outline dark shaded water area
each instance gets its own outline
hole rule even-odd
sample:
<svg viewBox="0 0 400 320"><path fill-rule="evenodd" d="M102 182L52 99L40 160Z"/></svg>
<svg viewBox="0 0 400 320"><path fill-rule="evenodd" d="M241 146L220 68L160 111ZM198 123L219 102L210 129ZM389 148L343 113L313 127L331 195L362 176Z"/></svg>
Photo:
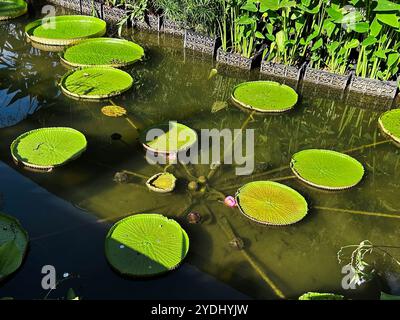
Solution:
<svg viewBox="0 0 400 320"><path fill-rule="evenodd" d="M186 190L187 172L179 164L172 170L180 179L176 192L169 194L158 194L147 190L142 179L134 178L127 184L118 184L112 180L116 171L129 170L149 177L163 169L158 166L148 164L142 147L137 139L138 134L124 118L109 118L102 115L101 108L110 102L91 102L74 100L62 94L57 84L68 69L60 63L59 54L33 48L24 35L24 25L36 17L32 15L0 24L0 160L52 193L81 209L81 214L111 222L132 213L153 212L164 214L179 221L189 234L191 246L186 262L253 298L272 299L277 298L260 276L260 270L271 278L287 297L294 298L307 291L323 291L340 292L351 298L364 297L375 298L378 293L377 289L343 290L341 283L343 276L336 255L341 247L367 239L377 244L398 245L400 220L317 208L322 207L399 215L399 149L391 143L359 149L364 145L385 140L377 126L378 116L388 107L378 99L355 98L312 85L301 85L298 89L301 94L300 101L294 111L280 115L254 115L246 127L255 130L255 173L250 176L235 176L235 165L221 166L209 184L226 194L234 194L238 187L251 180L286 177L291 175L288 165L293 154L306 148L323 148L345 151L356 149L349 153L365 165L366 175L362 183L353 189L339 192L326 192L312 188L294 179L281 181L302 193L309 202L310 212L304 220L294 225L283 227L268 227L251 222L237 210L228 208L211 197L194 197ZM227 101L234 86L241 82L262 77L256 71L248 73L215 65L211 58L183 49L181 39L170 36L129 30L123 36L142 45L146 51L146 59L127 70L135 79L135 87L112 101L126 108L132 121L148 126L169 120L183 123L198 131L202 129L239 129L249 118L249 114L231 105L216 112L211 108L216 101ZM79 159L48 174L31 172L15 167L9 151L10 143L19 135L29 130L48 126L69 126L81 131L88 138L88 149ZM68 249L54 247L51 236L39 244L48 249L47 254L38 264L49 264ZM67 220L61 215L56 219L57 212L47 212L53 217L39 216L48 233L57 219L67 226L76 223L80 216ZM97 269L96 261L103 258L103 243L97 244L93 260L85 262L85 266L75 266L78 273ZM187 168L194 176L207 175L210 169L209 165L191 165ZM197 212L203 217L201 224L189 225L186 221L186 210ZM33 213L28 211L18 216L26 229L34 228ZM234 236L243 238L246 254L228 245ZM89 225L78 232L87 234L86 241L102 241L101 237L90 237L93 226ZM110 270L105 286L110 290L119 290L110 280L119 277ZM70 234L60 234L56 243L68 243ZM0 187L5 190L10 180L0 179ZM9 289L18 278L17 273L6 285ZM217 68L218 74L209 80L211 68ZM10 200L5 199L3 211L7 212ZM26 260L37 259L31 251ZM122 139L111 138L117 132ZM58 7L58 12L72 13ZM183 276L176 281L188 281ZM79 285L86 286L83 277ZM257 268L247 260L252 259Z"/></svg>

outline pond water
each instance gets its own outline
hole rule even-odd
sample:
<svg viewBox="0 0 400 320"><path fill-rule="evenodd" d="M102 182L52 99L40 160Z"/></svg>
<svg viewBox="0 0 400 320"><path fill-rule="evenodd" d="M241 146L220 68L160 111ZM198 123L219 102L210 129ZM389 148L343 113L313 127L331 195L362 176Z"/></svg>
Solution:
<svg viewBox="0 0 400 320"><path fill-rule="evenodd" d="M99 110L110 102L89 102L73 100L62 94L57 83L67 70L60 62L58 54L33 48L26 40L23 29L24 25L36 17L32 16L0 23L0 160L15 168L8 149L13 139L27 130L48 126L69 126L81 131L88 139L88 150L81 158L49 174L35 173L18 168L21 173L53 193L81 208L93 213L100 219L114 221L131 213L156 212L177 219L187 231L191 240L191 248L186 263L193 265L253 298L276 299L274 293L256 269L268 275L287 297L294 298L308 291L340 292L349 297L375 297L377 292L373 290L343 290L341 283L343 276L336 255L341 246L356 244L365 239L384 245L397 245L400 234L400 219L355 214L316 207L387 213L400 216L399 194L400 174L399 148L390 143L363 149L357 147L385 140L377 128L377 120L382 111L375 101L359 103L315 86L301 86L301 99L293 112L281 115L256 115L247 123L247 128L255 129L255 171L252 176L235 176L234 166L221 166L209 183L227 195L234 194L238 187L252 180L292 176L288 166L291 157L295 152L309 148L324 148L342 151L357 148L349 153L365 165L366 175L362 183L353 189L340 192L325 192L310 187L294 179L281 180L305 196L310 204L310 212L304 220L294 225L283 227L267 227L250 221L236 209L230 209L211 197L191 195L186 189L187 175L184 169L177 165L173 170L180 180L177 190L170 194L157 194L146 189L143 180L134 178L127 184L118 184L112 180L117 171L128 170L149 176L163 170L146 162L145 153L137 139L138 134L125 119L106 118ZM142 45L146 51L146 59L128 70L135 80L133 89L112 101L127 108L132 121L148 126L170 120L181 122L196 130L205 129L241 128L249 119L249 114L233 106L214 112L211 107L215 101L227 100L235 84L260 77L258 72L245 73L216 66L210 56L204 56L182 49L182 38L135 31L130 31L123 36ZM203 219L201 224L190 225L185 221L188 209L200 213ZM191 165L187 168L194 176L207 175L210 169L209 165ZM232 248L229 244L233 233L244 240L245 252ZM216 67L220 73L208 80L210 70ZM115 140L110 137L117 132L122 138ZM58 8L60 13L66 10Z"/></svg>

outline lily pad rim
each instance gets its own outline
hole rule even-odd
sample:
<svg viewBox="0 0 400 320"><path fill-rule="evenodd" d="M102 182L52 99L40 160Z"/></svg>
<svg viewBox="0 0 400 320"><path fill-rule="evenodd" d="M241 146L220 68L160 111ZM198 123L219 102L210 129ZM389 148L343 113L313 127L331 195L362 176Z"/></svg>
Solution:
<svg viewBox="0 0 400 320"><path fill-rule="evenodd" d="M13 140L10 146L11 155L16 164L23 164L27 168L35 169L40 170L45 170L49 171L53 169L64 165L72 160L76 159L86 151L87 147L87 140L85 135L81 132L73 128L67 127L45 127L41 128L30 130L23 133ZM82 136L86 142L84 148L79 152L73 157L60 164L43 166L34 164L24 161L16 156L14 152L15 145L19 142L19 140L34 132L40 131L43 130L65 130L73 132Z"/></svg>
<svg viewBox="0 0 400 320"><path fill-rule="evenodd" d="M145 55L143 47L136 43L125 39L105 37L97 37L95 38L85 38L64 48L60 54L60 60L66 65L70 67L76 68L87 67L103 67L122 68L130 66L137 62L142 60ZM128 45L132 46L132 44L139 46L143 51L143 53L141 57L137 59L128 62L122 63L104 64L100 65L90 64L84 64L71 62L65 59L64 55L69 48L79 45L85 42L91 42L100 41L102 40L110 42L115 42L124 43Z"/></svg>
<svg viewBox="0 0 400 320"><path fill-rule="evenodd" d="M365 174L365 169L361 162L360 162L356 159L344 153L339 152L334 150L324 149L306 149L295 153L292 157L290 164L290 167L293 173L298 179L306 184L319 189L331 191L341 191L350 189L358 185L362 180ZM294 158L295 156L304 151L325 151L330 153L334 153L340 156L346 157L348 159L360 165L363 171L363 175L359 181L351 185L342 187L330 187L317 184L310 181L301 176L294 167Z"/></svg>
<svg viewBox="0 0 400 320"><path fill-rule="evenodd" d="M162 275L179 268L186 258L190 248L190 239L187 233L183 227L174 219L172 219L159 213L141 213L137 214L129 215L119 220L113 224L107 233L104 243L104 249L107 262L111 267L114 270L121 275L133 278L153 278L157 276ZM179 263L170 269L166 268L164 271L152 274L142 275L137 275L129 273L122 272L113 265L108 257L107 241L111 236L113 232L118 225L126 220L135 216L142 216L144 215L151 215L158 216L161 220L161 218L169 223L174 223L179 227L182 232L186 245L186 251L184 256Z"/></svg>
<svg viewBox="0 0 400 320"><path fill-rule="evenodd" d="M259 224L265 225L269 226L280 227L291 225L299 222L305 218L309 212L310 210L309 205L307 201L303 195L296 190L284 184L278 182L267 180L255 180L257 181L252 181L245 184L236 191L235 196L235 197L239 211L246 217L251 220ZM268 222L261 220L256 219L253 217L245 213L243 209L241 208L240 203L239 196L240 190L250 183L254 183L255 182L267 182L278 186L291 192L296 192L301 200L305 202L306 207L306 211L304 217L296 221L287 224L285 223L281 224L277 224Z"/></svg>
<svg viewBox="0 0 400 320"><path fill-rule="evenodd" d="M395 143L400 144L400 136L397 136L395 135L386 128L383 123L382 118L389 113L394 112L399 112L400 114L400 109L393 109L389 110L380 115L378 122L379 126L383 133L395 142Z"/></svg>
<svg viewBox="0 0 400 320"><path fill-rule="evenodd" d="M131 89L134 83L134 79L128 72L121 70L117 68L110 67L96 66L89 66L87 67L82 67L69 70L66 74L64 74L60 80L59 85L63 93L64 93L68 96L72 97L79 100L96 100L94 101L101 100L111 98L122 94ZM124 73L131 78L131 84L127 87L120 91L102 95L82 95L71 92L65 88L64 83L67 78L72 74L79 71L86 69L91 69L93 68L99 68L112 70Z"/></svg>
<svg viewBox="0 0 400 320"><path fill-rule="evenodd" d="M15 9L15 10L19 9L19 11L14 11L14 14L8 15L3 15L5 16L0 15L0 21L4 21L14 19L20 17L24 15L28 12L28 5L26 1L22 0L20 1L19 1L21 5L20 7ZM10 2L16 2L14 1L7 1Z"/></svg>
<svg viewBox="0 0 400 320"><path fill-rule="evenodd" d="M287 85L275 81L265 80L255 80L253 81L249 81L243 82L237 85L233 88L231 96L231 100L237 105L244 108L249 110L253 110L261 113L270 114L279 114L284 113L290 111L295 107L298 102L298 94L294 89ZM242 102L238 99L235 96L235 92L237 88L248 84L255 83L262 83L260 82L267 83L276 84L282 87L287 88L293 91L296 95L296 100L295 104L289 107L282 109L263 109L257 108Z"/></svg>
<svg viewBox="0 0 400 320"><path fill-rule="evenodd" d="M60 39L61 38L54 38L38 37L33 35L32 33L34 29L41 25L44 18L40 18L27 24L25 27L25 33L28 39L36 43L44 45L59 46L66 46L74 44L86 39L102 37L107 31L107 23L103 20L99 18L91 16L85 15L62 15L53 17L56 19L62 19L68 17L69 19L74 18L80 20L90 20L95 21L100 24L102 24L102 29L96 33L89 35L80 37Z"/></svg>

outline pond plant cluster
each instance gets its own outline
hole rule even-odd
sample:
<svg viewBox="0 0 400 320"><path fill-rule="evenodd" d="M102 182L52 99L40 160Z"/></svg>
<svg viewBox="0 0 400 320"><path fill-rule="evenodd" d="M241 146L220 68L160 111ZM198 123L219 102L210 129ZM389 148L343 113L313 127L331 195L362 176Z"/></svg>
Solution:
<svg viewBox="0 0 400 320"><path fill-rule="evenodd" d="M219 0L206 0L200 2L196 0L110 0L105 3L126 9L127 15L120 23L125 23L131 19L144 19L148 12L157 13L175 22L182 27L215 37L220 37L222 50L238 54L247 58L254 57L260 50L265 61L300 67L306 61L313 68L343 75L353 71L356 76L382 80L397 80L399 70L398 65L400 61L400 4L389 0Z"/></svg>
<svg viewBox="0 0 400 320"><path fill-rule="evenodd" d="M26 25L26 33L31 42L52 46L65 46L60 59L72 69L60 81L60 88L68 97L91 100L108 99L112 105L102 107L102 114L111 117L125 117L134 130L140 131L140 141L148 151L165 155L168 160L173 160L177 154L196 142L197 136L194 130L182 124L177 124L152 141L142 140L149 128L142 131L129 118L125 108L113 104L110 98L121 94L132 87L133 80L129 73L116 68L132 64L144 57L144 50L137 44L122 39L97 38L105 34L105 22L97 18L86 16L59 16L53 21L55 28L46 28L47 21L38 20ZM352 188L360 183L365 173L364 167L359 161L343 152L317 149L307 149L294 154L286 167L292 170L292 176L268 180L253 181L238 187L234 196L219 191L209 182L220 166L214 165L207 176L194 177L183 164L189 191L202 194L212 200L216 199L231 208L236 208L246 217L257 223L276 226L285 226L299 222L309 213L311 206L299 192L280 182L296 178L311 186L331 192ZM278 50L267 52L276 57L290 57L291 46L303 43L300 32L294 43L288 42L291 38L290 23L295 23L296 30L315 30L314 45L304 42L305 51L316 55L324 49L324 30L330 26L333 35L337 21L350 23L350 18L341 6L334 2L314 1L271 1L237 3L222 15L228 19L224 25L234 25L241 37L237 38L233 31L225 44L245 55L251 55L262 40L284 38L285 42L278 44L286 49L283 53ZM179 266L189 251L189 237L177 222L157 213L150 212L129 216L117 222L109 231L105 240L105 254L112 267L123 275L136 276L151 276L171 271ZM25 133L15 139L11 145L11 154L16 163L26 168L48 172L75 159L86 150L87 142L83 134L72 128L57 127L36 129ZM285 113L296 107L298 96L295 90L285 85L270 81L243 82L232 89L231 102L249 114L240 129L244 129L254 116L268 116L272 113ZM17 220L0 213L0 281L17 270L23 261L28 245L28 236ZM167 170L172 165L168 161L163 171L149 178L132 172L124 172L144 179L143 183L152 191L163 193L174 191L177 178ZM247 261L279 298L286 298L283 293L248 254L244 247L243 240L235 236L222 216L220 223L224 225L224 231L232 237L231 244L242 252ZM400 111L396 109L384 113L377 124L389 138L386 142L400 142ZM397 7L389 1L379 0L373 12L384 12L375 22L385 28L393 22L390 17L398 22ZM361 35L367 26L362 14L359 18L355 9L355 25L349 25L345 35ZM344 299L343 295L307 293L300 300L319 299ZM302 10L307 13L303 26L296 24L297 19L296 10ZM190 223L197 223L202 219L199 214L190 211L187 217ZM285 27L287 39L282 33L274 33L277 25ZM383 66L377 56L375 60L377 70ZM265 30L258 25L258 14L264 23ZM121 181L127 178L122 173L115 179ZM373 215L367 212L362 213L348 210L349 213ZM386 40L379 39L381 46L387 46ZM180 136L191 137L180 142ZM399 218L395 215L384 215L388 218ZM214 23L224 30L217 19ZM362 1L350 1L356 6ZM378 71L375 77L384 77Z"/></svg>

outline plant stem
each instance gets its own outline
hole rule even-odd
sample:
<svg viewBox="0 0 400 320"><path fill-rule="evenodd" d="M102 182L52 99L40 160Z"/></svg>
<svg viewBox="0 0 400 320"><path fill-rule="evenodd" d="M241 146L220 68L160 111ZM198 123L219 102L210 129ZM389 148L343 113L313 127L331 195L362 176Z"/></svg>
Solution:
<svg viewBox="0 0 400 320"><path fill-rule="evenodd" d="M400 219L400 215L396 215L392 214L375 212L363 211L353 210L347 209L333 208L320 206L316 206L313 208L320 210L332 211L336 212L349 213L353 214L364 215L380 217L391 218Z"/></svg>

